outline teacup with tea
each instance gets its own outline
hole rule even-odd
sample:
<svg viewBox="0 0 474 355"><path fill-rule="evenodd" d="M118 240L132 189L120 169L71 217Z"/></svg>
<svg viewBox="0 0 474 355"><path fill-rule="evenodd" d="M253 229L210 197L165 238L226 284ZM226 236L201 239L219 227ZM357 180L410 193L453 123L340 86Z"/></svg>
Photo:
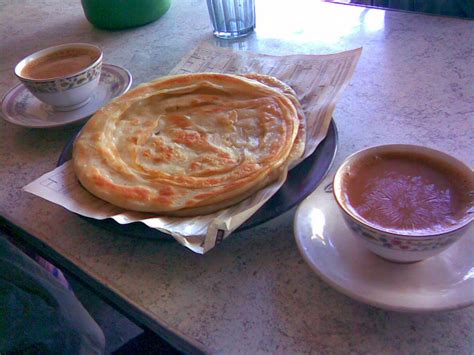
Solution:
<svg viewBox="0 0 474 355"><path fill-rule="evenodd" d="M82 107L88 103L99 83L103 56L102 50L97 46L86 43L70 43L47 48L34 53L21 60L15 67L15 74L31 93L41 101L52 106L59 111L69 111Z"/></svg>
<svg viewBox="0 0 474 355"><path fill-rule="evenodd" d="M414 145L385 145L362 150L352 155L339 167L334 178L333 189L336 200L348 224L369 250L386 259L399 262L412 262L422 260L444 250L466 233L472 223L474 216L474 171L459 160L439 151Z"/></svg>

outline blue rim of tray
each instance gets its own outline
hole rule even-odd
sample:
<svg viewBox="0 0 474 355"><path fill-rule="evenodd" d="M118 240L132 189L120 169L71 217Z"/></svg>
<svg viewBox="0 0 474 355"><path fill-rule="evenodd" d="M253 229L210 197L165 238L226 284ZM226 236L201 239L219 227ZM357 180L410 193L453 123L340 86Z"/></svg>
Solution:
<svg viewBox="0 0 474 355"><path fill-rule="evenodd" d="M333 163L336 154L338 142L338 133L334 120L331 120L325 139L319 144L314 153L309 156L302 162L288 173L287 180L276 194L269 199L261 208L234 232L235 233L258 226L288 211L306 198L309 194L315 190L320 183L326 176ZM80 216L95 225L116 233L135 237L157 239L164 239L175 240L166 234L151 228L140 222L136 222L122 225L112 219L98 220ZM58 160L57 165L61 165L72 158L72 149L74 141L77 135L77 132L66 144L62 151Z"/></svg>

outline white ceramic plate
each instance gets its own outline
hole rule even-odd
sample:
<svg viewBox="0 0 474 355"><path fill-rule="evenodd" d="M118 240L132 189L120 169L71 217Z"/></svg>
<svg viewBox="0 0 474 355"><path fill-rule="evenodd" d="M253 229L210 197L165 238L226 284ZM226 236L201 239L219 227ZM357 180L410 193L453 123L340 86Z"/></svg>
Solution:
<svg viewBox="0 0 474 355"><path fill-rule="evenodd" d="M294 227L296 242L303 257L312 269L326 282L339 291L359 301L381 308L404 312L427 312L456 309L474 304L474 235L472 226L465 236L442 253L418 263L400 264L389 262L373 254L360 244L350 229L346 225L331 192L325 192L325 188L332 180L327 178L296 210Z"/></svg>
<svg viewBox="0 0 474 355"><path fill-rule="evenodd" d="M22 83L11 89L4 97L1 105L2 111L2 117L8 122L25 127L32 128L49 128L60 127L80 123L88 118L109 101L114 98L128 91L132 82L132 77L129 71L121 67L104 63L102 67L102 71L98 87L94 93L89 103L75 110L64 112L55 111L52 107L41 102L32 95Z"/></svg>

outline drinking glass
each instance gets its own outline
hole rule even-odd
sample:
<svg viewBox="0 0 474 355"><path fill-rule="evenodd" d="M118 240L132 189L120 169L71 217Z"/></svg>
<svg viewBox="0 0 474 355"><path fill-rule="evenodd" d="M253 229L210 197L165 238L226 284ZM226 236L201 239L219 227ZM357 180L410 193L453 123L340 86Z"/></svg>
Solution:
<svg viewBox="0 0 474 355"><path fill-rule="evenodd" d="M226 39L232 39L245 36L251 33L255 27L255 5L254 0L207 0L207 3L210 17L214 30L214 35L219 38Z"/></svg>

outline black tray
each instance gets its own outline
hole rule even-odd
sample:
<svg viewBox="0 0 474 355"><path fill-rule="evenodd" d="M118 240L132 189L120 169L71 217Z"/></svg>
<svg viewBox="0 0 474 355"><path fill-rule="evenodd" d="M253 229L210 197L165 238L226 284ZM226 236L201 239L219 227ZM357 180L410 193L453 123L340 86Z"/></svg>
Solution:
<svg viewBox="0 0 474 355"><path fill-rule="evenodd" d="M289 172L287 180L276 194L259 209L256 213L236 230L241 231L257 226L274 218L289 210L299 203L311 193L319 184L323 180L330 168L334 160L337 148L337 130L334 120L330 122L326 138L321 142L313 154L308 157L296 167ZM99 220L83 217L90 222L104 228L117 233L136 237L170 239L168 235L151 228L140 222L131 223L123 225L116 222L112 219ZM68 142L64 148L58 160L58 166L71 159L73 143L76 136L75 134Z"/></svg>

